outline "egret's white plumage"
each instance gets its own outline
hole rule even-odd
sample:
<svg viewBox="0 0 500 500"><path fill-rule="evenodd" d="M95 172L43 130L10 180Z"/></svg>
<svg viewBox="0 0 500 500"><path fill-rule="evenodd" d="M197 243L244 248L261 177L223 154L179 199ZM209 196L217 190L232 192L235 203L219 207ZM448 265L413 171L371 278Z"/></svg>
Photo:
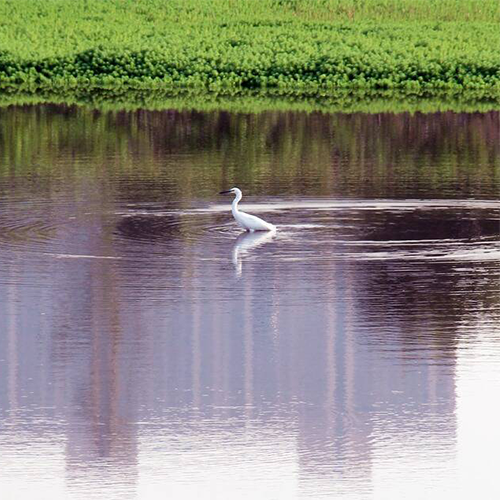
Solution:
<svg viewBox="0 0 500 500"><path fill-rule="evenodd" d="M275 231L275 226L253 215L242 212L238 209L238 204L242 197L242 193L241 190L235 187L227 191L224 191L219 194L231 193L236 195L232 203L232 213L234 218L239 225L247 231L253 232L256 231Z"/></svg>

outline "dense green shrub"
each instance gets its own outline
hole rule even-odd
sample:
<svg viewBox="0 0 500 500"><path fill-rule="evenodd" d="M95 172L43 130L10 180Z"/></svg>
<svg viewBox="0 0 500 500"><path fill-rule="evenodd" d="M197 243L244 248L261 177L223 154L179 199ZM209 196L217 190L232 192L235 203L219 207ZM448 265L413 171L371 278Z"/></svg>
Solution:
<svg viewBox="0 0 500 500"><path fill-rule="evenodd" d="M406 95L457 95L467 92L492 99L500 98L500 46L499 3L495 0L210 0L0 0L0 89L6 92L86 92L107 89L120 92L131 89L210 91L226 95L252 90L274 95L305 96L333 96L350 92L363 93L390 92Z"/></svg>

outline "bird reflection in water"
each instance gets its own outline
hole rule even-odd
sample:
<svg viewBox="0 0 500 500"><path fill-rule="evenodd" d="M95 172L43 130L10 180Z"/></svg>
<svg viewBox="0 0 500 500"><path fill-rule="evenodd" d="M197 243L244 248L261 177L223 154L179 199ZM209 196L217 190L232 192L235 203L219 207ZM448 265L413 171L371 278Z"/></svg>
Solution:
<svg viewBox="0 0 500 500"><path fill-rule="evenodd" d="M240 234L235 241L232 250L232 261L235 268L237 277L241 277L242 271L242 257L257 248L271 241L276 234L275 230L263 232L262 231L256 232L248 232Z"/></svg>

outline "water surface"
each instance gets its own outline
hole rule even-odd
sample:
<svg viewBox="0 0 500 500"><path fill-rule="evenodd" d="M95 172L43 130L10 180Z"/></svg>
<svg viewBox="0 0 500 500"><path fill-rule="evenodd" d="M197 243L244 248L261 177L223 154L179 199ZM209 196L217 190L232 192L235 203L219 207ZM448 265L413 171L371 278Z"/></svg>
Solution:
<svg viewBox="0 0 500 500"><path fill-rule="evenodd" d="M387 499L456 498L458 494L494 498L500 493L495 461L500 443L498 392L500 388L500 114L315 114L272 112L255 115L222 113L164 112L98 113L81 108L43 106L0 109L0 471L1 498L122 499L187 498L208 499ZM279 226L276 233L241 234L228 212L230 199L216 194L235 185L245 192L241 207Z"/></svg>

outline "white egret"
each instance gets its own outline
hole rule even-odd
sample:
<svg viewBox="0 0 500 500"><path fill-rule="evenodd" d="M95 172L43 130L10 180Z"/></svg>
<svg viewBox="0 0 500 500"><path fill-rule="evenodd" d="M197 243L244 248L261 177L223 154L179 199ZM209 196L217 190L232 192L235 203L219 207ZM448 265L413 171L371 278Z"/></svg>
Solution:
<svg viewBox="0 0 500 500"><path fill-rule="evenodd" d="M255 216L239 211L238 204L242 197L242 191L235 187L229 190L220 192L219 194L228 194L230 193L235 194L235 198L232 203L232 213L234 218L239 225L247 231L253 232L256 231L275 231L275 226Z"/></svg>

